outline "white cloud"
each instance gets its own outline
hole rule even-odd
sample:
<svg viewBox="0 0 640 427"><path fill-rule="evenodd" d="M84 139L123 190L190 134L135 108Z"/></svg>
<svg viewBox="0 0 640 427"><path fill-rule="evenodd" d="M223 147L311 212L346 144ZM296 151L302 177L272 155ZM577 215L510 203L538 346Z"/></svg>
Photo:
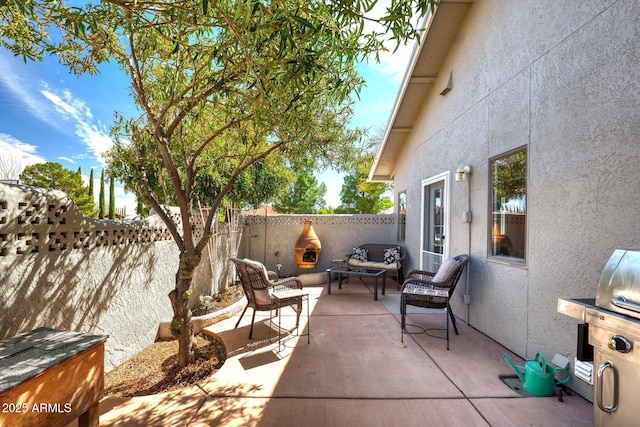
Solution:
<svg viewBox="0 0 640 427"><path fill-rule="evenodd" d="M383 75L389 76L392 81L396 83L400 83L404 76L413 51L416 44L416 40L410 40L404 44L396 47L397 41L389 39L384 43L388 51L379 52L379 64L375 64L375 68L379 70ZM373 18L378 18L386 15L386 9L391 0L383 0L376 3L374 7L367 15ZM365 22L365 32L383 31L381 25L370 21ZM423 22L423 18L416 15L412 19L413 25L417 27Z"/></svg>
<svg viewBox="0 0 640 427"><path fill-rule="evenodd" d="M90 108L82 100L75 98L69 90L57 90L52 88L45 82L40 81L39 84L34 84L34 77L30 75L27 67L22 67L18 59L0 53L0 83L14 96L17 106L53 128L66 132L66 123L73 123L74 131L81 141L100 162L104 164L101 154L111 148L112 142L107 130L100 122L96 123Z"/></svg>
<svg viewBox="0 0 640 427"><path fill-rule="evenodd" d="M94 117L89 107L82 101L74 97L70 91L64 90L60 95L47 87L40 92L43 96L51 102L56 110L64 120L71 120L75 122L75 133L101 163L105 164L102 154L112 147L113 142L106 129L99 123L94 123Z"/></svg>
<svg viewBox="0 0 640 427"><path fill-rule="evenodd" d="M123 187L114 186L116 201L115 205L117 209L125 208L125 214L128 216L136 216L137 201L136 196L131 193L125 193Z"/></svg>
<svg viewBox="0 0 640 427"><path fill-rule="evenodd" d="M77 162L73 159L68 157L62 156L58 156L58 160L62 160L72 164L74 164Z"/></svg>
<svg viewBox="0 0 640 427"><path fill-rule="evenodd" d="M414 43L410 43L409 45L401 45L394 53L393 50L386 52L382 52L380 55L380 64L377 66L380 68L380 72L384 75L388 75L396 83L400 83L404 77L411 58L414 47Z"/></svg>
<svg viewBox="0 0 640 427"><path fill-rule="evenodd" d="M25 72L19 74L18 70L24 71L26 67L21 67L17 59L0 54L0 81L13 95L22 104L21 107L41 121L57 129L61 129L54 110L45 101L33 87L32 77Z"/></svg>
<svg viewBox="0 0 640 427"><path fill-rule="evenodd" d="M31 144L25 143L10 135L4 133L0 133L0 156L3 157L7 156L19 162L21 166L21 170L30 165L40 163L46 162L46 159L37 154L37 147Z"/></svg>

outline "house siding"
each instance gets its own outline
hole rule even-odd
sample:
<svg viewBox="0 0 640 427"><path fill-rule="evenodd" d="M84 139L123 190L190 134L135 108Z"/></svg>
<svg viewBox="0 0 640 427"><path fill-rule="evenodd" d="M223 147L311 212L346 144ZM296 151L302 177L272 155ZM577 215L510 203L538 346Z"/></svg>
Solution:
<svg viewBox="0 0 640 427"><path fill-rule="evenodd" d="M577 321L557 313L557 298L595 298L601 270L615 248L640 248L639 206L640 158L640 14L637 1L519 1L476 1L469 10L395 165L395 191L407 191L407 262L410 268L419 268L422 180L446 171L453 173L461 164L473 166L470 182L452 182L450 188L450 254L470 253L469 284L471 303L467 308L461 300L467 285L463 277L453 302L453 311L473 326L521 356L529 359L539 351L550 357L559 352L573 360L576 350ZM528 160L526 266L515 266L488 260L489 222L489 159L519 147L526 147ZM569 385L584 396L592 400L592 387L574 378ZM439 94L453 72L453 90L444 97ZM462 221L462 213L470 209L474 216L471 225Z"/></svg>

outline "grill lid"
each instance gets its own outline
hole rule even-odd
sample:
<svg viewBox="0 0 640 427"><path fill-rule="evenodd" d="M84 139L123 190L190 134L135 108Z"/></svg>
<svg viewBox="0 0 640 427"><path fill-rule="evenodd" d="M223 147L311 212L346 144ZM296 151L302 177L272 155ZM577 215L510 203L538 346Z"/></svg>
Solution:
<svg viewBox="0 0 640 427"><path fill-rule="evenodd" d="M595 303L599 307L636 318L640 318L640 251L624 250L617 249L613 252L604 269L601 276Z"/></svg>

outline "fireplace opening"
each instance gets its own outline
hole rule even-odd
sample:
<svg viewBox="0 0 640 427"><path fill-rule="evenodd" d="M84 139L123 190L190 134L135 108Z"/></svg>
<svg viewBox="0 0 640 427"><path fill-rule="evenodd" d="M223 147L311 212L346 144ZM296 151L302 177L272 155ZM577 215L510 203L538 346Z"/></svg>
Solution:
<svg viewBox="0 0 640 427"><path fill-rule="evenodd" d="M303 254L302 259L303 263L316 263L317 261L317 252L313 249L306 249L304 253Z"/></svg>

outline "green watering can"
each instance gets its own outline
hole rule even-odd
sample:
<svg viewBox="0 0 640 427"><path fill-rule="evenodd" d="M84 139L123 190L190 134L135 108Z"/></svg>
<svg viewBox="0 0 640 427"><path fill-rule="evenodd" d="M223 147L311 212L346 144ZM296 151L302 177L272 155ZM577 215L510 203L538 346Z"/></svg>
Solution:
<svg viewBox="0 0 640 427"><path fill-rule="evenodd" d="M529 360L525 362L525 366L516 366L505 354L503 357L522 381L524 389L533 396L542 397L546 397L553 396L553 389L554 385L558 385L566 383L570 378L569 373L564 369L547 364L544 354L537 353L534 360ZM559 381L555 381L555 371L561 371L566 373L566 377Z"/></svg>

